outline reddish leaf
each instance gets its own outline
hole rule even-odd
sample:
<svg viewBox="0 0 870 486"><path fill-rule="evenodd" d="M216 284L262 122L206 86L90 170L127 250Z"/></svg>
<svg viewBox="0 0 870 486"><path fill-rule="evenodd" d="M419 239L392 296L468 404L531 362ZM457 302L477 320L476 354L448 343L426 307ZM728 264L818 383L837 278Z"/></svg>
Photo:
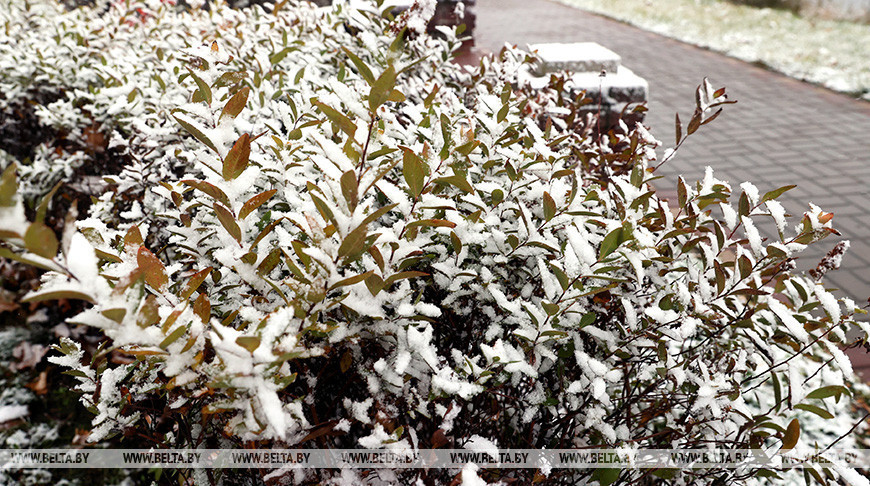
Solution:
<svg viewBox="0 0 870 486"><path fill-rule="evenodd" d="M239 220L243 220L252 212L268 201L271 197L275 195L278 190L272 190L266 191L256 195L249 199L242 207L239 212Z"/></svg>
<svg viewBox="0 0 870 486"><path fill-rule="evenodd" d="M251 139L249 134L245 133L237 140L232 148L227 155L223 162L222 174L225 180L232 180L238 177L244 171L248 164L251 150Z"/></svg>
<svg viewBox="0 0 870 486"><path fill-rule="evenodd" d="M218 203L214 203L213 208L216 215L221 224L227 231L237 242L241 243L241 236L242 238L241 230L236 221L232 213L225 207Z"/></svg>
<svg viewBox="0 0 870 486"><path fill-rule="evenodd" d="M794 448L798 441L800 436L800 422L796 418L791 421L787 427L782 439L782 445L781 450L789 450Z"/></svg>
<svg viewBox="0 0 870 486"><path fill-rule="evenodd" d="M168 282L168 277L166 274L165 267L161 261L150 251L145 246L140 246L137 256L137 260L138 266L146 282L153 288L160 291Z"/></svg>
<svg viewBox="0 0 870 486"><path fill-rule="evenodd" d="M226 206L230 206L229 200L225 193L219 188L205 181L191 180L182 180L181 182L184 184L194 188L208 195Z"/></svg>
<svg viewBox="0 0 870 486"><path fill-rule="evenodd" d="M205 269L200 271L195 274L189 279L187 284L184 289L180 295L181 299L185 301L197 290L210 273L212 271L212 267L208 267Z"/></svg>
<svg viewBox="0 0 870 486"><path fill-rule="evenodd" d="M246 86L233 95L222 110L220 117L221 121L225 117L234 118L243 110L246 105L248 97L251 89Z"/></svg>

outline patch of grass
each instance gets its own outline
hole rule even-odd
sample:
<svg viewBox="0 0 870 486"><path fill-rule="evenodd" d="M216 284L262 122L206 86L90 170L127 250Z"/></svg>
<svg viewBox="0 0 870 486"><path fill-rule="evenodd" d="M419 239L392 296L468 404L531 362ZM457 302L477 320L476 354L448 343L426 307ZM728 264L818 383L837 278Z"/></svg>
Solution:
<svg viewBox="0 0 870 486"><path fill-rule="evenodd" d="M870 30L867 25L843 21L821 20L802 17L788 10L754 7L717 0L559 0L566 4L617 19L660 34L726 54L746 61L759 63L789 76L821 85L833 90L851 94L870 100L870 64L866 63L867 53L863 46L870 45Z"/></svg>

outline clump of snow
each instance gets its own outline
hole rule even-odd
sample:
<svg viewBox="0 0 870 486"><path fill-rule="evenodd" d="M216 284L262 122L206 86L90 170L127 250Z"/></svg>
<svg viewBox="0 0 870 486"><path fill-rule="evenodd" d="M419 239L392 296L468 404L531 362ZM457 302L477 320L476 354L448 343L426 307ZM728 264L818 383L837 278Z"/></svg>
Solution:
<svg viewBox="0 0 870 486"><path fill-rule="evenodd" d="M2 423L20 419L29 415L28 405L4 405L0 407L0 423Z"/></svg>

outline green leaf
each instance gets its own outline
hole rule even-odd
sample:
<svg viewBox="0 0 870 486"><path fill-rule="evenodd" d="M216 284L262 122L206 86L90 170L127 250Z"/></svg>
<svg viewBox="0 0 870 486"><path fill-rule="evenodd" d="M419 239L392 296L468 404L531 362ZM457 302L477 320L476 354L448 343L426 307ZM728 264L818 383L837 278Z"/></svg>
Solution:
<svg viewBox="0 0 870 486"><path fill-rule="evenodd" d="M662 469L657 469L651 472L651 474L657 477L664 479L668 479L672 480L676 478L679 471L679 469L671 468L660 468Z"/></svg>
<svg viewBox="0 0 870 486"><path fill-rule="evenodd" d="M385 287L384 282L382 278L373 272L365 281L365 283L371 294L375 296Z"/></svg>
<svg viewBox="0 0 870 486"><path fill-rule="evenodd" d="M269 253L263 260L257 268L257 273L262 276L270 273L280 262L283 255L283 251L279 248L273 248Z"/></svg>
<svg viewBox="0 0 870 486"><path fill-rule="evenodd" d="M342 242L339 248L338 253L339 258L343 258L348 262L354 260L367 250L365 243L368 236L368 233L366 225L361 225L349 233Z"/></svg>
<svg viewBox="0 0 870 486"><path fill-rule="evenodd" d="M198 76L196 75L194 71L189 68L187 68L190 75L194 80L198 87L198 91L202 99L205 100L208 105L211 105L212 99L212 92L208 84Z"/></svg>
<svg viewBox="0 0 870 486"><path fill-rule="evenodd" d="M724 291L726 285L726 281L727 277L725 272L718 260L714 260L714 270L717 287L717 293L720 294Z"/></svg>
<svg viewBox="0 0 870 486"><path fill-rule="evenodd" d="M342 174L340 181L343 196L348 205L348 209L352 212L356 208L358 201L358 183L355 172L352 169Z"/></svg>
<svg viewBox="0 0 870 486"><path fill-rule="evenodd" d="M800 424L797 418L794 418L788 425L782 439L782 445L781 450L789 450L794 448L798 441L800 436Z"/></svg>
<svg viewBox="0 0 870 486"><path fill-rule="evenodd" d="M413 221L407 225L407 229L418 227L445 227L452 228L456 227L456 224L450 221L439 219L423 219L425 220Z"/></svg>
<svg viewBox="0 0 870 486"><path fill-rule="evenodd" d="M396 89L392 89L386 101L390 101L398 103L398 102L402 102L406 100L406 96L400 91Z"/></svg>
<svg viewBox="0 0 870 486"><path fill-rule="evenodd" d="M457 255L462 252L463 245L461 240L455 232L451 232L450 235L451 241L454 251Z"/></svg>
<svg viewBox="0 0 870 486"><path fill-rule="evenodd" d="M499 111L496 118L497 122L500 123L504 121L509 113L510 105L509 103L505 103Z"/></svg>
<svg viewBox="0 0 870 486"><path fill-rule="evenodd" d="M623 227L620 227L607 234L601 243L599 250L599 261L601 261L618 248L624 241L624 231Z"/></svg>
<svg viewBox="0 0 870 486"><path fill-rule="evenodd" d="M224 160L222 170L222 174L225 180L233 180L239 176L246 168L248 164L251 150L251 139L249 134L245 133L236 141Z"/></svg>
<svg viewBox="0 0 870 486"><path fill-rule="evenodd" d="M251 244L250 248L256 248L260 241L270 233L271 233L278 224L286 218L281 217L269 223L258 235Z"/></svg>
<svg viewBox="0 0 870 486"><path fill-rule="evenodd" d="M434 180L435 183L443 185L452 185L456 187L466 193L471 193L474 191L473 187L467 180L466 175L459 173L455 173L448 177L441 177Z"/></svg>
<svg viewBox="0 0 870 486"><path fill-rule="evenodd" d="M771 200L776 199L784 193L796 187L796 185L787 185L768 192L764 194L761 201L764 202Z"/></svg>
<svg viewBox="0 0 870 486"><path fill-rule="evenodd" d="M257 254L253 252L249 252L247 253L246 253L240 257L240 261L249 265L253 265L257 260Z"/></svg>
<svg viewBox="0 0 870 486"><path fill-rule="evenodd" d="M240 346L248 351L252 353L260 346L261 340L259 337L253 336L239 336L235 342Z"/></svg>
<svg viewBox="0 0 870 486"><path fill-rule="evenodd" d="M425 165L421 158L414 153L410 148L400 146L403 152L403 175L406 182L408 184L409 190L413 198L418 198L423 190L424 180L426 169Z"/></svg>
<svg viewBox="0 0 870 486"><path fill-rule="evenodd" d="M353 139L357 127L350 118L331 107L317 100L313 102L330 121L336 125L352 139Z"/></svg>
<svg viewBox="0 0 870 486"><path fill-rule="evenodd" d="M250 92L250 88L246 86L241 89L233 95L224 107L220 115L219 120L223 120L225 117L234 118L245 108Z"/></svg>
<svg viewBox="0 0 870 486"><path fill-rule="evenodd" d="M384 287L386 288L396 282L400 280L412 278L424 277L430 275L424 272L418 271L403 271L392 275L384 281Z"/></svg>
<svg viewBox="0 0 870 486"><path fill-rule="evenodd" d="M75 369L70 369L72 370L66 370L61 373L70 376L81 378L89 378L87 374L84 371ZM98 414L100 412L98 412L94 414Z"/></svg>
<svg viewBox="0 0 870 486"><path fill-rule="evenodd" d="M822 408L814 405L806 404L799 404L794 406L794 408L810 412L815 414L825 419L833 419L834 415Z"/></svg>
<svg viewBox="0 0 870 486"><path fill-rule="evenodd" d="M561 288L564 292L569 287L570 283L569 279L567 275L563 270L550 263L549 268L554 274L559 282Z"/></svg>
<svg viewBox="0 0 870 486"><path fill-rule="evenodd" d="M594 323L597 317L596 312L590 312L583 315L580 322L579 327L581 328L585 327Z"/></svg>
<svg viewBox="0 0 870 486"><path fill-rule="evenodd" d="M556 207L555 202L548 192L544 191L543 195L544 220L549 221L554 217L556 213Z"/></svg>
<svg viewBox="0 0 870 486"><path fill-rule="evenodd" d="M217 80L213 83L213 87L224 87L236 85L242 82L247 76L247 72L243 71L229 71L231 72L226 72L217 78Z"/></svg>
<svg viewBox="0 0 870 486"><path fill-rule="evenodd" d="M53 230L44 224L39 222L34 222L29 225L24 236L24 241L26 249L31 252L45 258L51 259L58 255L59 244L57 238Z"/></svg>
<svg viewBox="0 0 870 486"><path fill-rule="evenodd" d="M357 70L362 77L370 86L374 84L375 80L373 73L367 65L354 53L347 48L342 46L342 49L352 62L356 66Z"/></svg>
<svg viewBox="0 0 870 486"><path fill-rule="evenodd" d="M172 344L181 338L185 334L187 330L186 326L180 326L164 339L159 345L160 348L165 350Z"/></svg>
<svg viewBox="0 0 870 486"><path fill-rule="evenodd" d="M272 190L266 191L256 195L249 199L242 207L239 212L239 220L244 220L248 215L266 202L278 192L274 189Z"/></svg>
<svg viewBox="0 0 870 486"><path fill-rule="evenodd" d="M431 91L424 100L424 107L428 109L431 105L433 102L435 97L439 91L440 89L440 85L436 84Z"/></svg>
<svg viewBox="0 0 870 486"><path fill-rule="evenodd" d="M404 27L398 34L397 33L395 38L391 44L389 48L390 51L395 53L403 50L405 43L405 33L408 27Z"/></svg>
<svg viewBox="0 0 870 486"><path fill-rule="evenodd" d="M320 197L315 195L309 186L309 194L317 209L325 221L331 222L333 225L337 224L334 214L327 204Z"/></svg>
<svg viewBox="0 0 870 486"><path fill-rule="evenodd" d="M677 192L678 194L678 204L680 208L685 208L688 200L688 191L685 182L681 176L678 180Z"/></svg>
<svg viewBox="0 0 870 486"><path fill-rule="evenodd" d="M501 203L504 199L504 193L503 191L499 189L494 189L491 194L492 202L493 206L496 206Z"/></svg>
<svg viewBox="0 0 870 486"><path fill-rule="evenodd" d="M226 195L221 189L208 182L195 180L182 180L181 182L186 185L194 188L202 192L225 205L226 206L230 206L229 198Z"/></svg>
<svg viewBox="0 0 870 486"><path fill-rule="evenodd" d="M375 221L388 212L397 206L399 204L389 204L391 205L384 206L375 211L371 213L363 220L362 225L367 225Z"/></svg>
<svg viewBox="0 0 870 486"><path fill-rule="evenodd" d="M644 169L641 164L637 163L632 169L630 177L630 181L633 186L639 188L642 186L644 177Z"/></svg>
<svg viewBox="0 0 870 486"><path fill-rule="evenodd" d="M215 153L219 153L219 152L214 143L208 136L197 127L191 123L178 117L177 115L173 114L173 116L176 120L181 126L198 140L214 151Z"/></svg>
<svg viewBox="0 0 870 486"><path fill-rule="evenodd" d="M771 470L767 469L760 469L755 473L755 477L762 478L769 478L782 479L781 477Z"/></svg>
<svg viewBox="0 0 870 486"><path fill-rule="evenodd" d="M391 63L372 85L368 101L370 109L374 112L390 97L396 82L397 72Z"/></svg>
<svg viewBox="0 0 870 486"><path fill-rule="evenodd" d="M59 181L46 195L42 197L36 211L34 222L42 223L44 220L50 202L64 181Z"/></svg>
<svg viewBox="0 0 870 486"><path fill-rule="evenodd" d="M242 233L241 235L241 230L232 213L225 207L215 201L213 208L216 215L221 224L225 229L237 242L241 243Z"/></svg>
<svg viewBox="0 0 870 486"><path fill-rule="evenodd" d="M166 273L164 264L150 251L144 246L140 246L137 255L137 264L147 284L156 290L161 290L168 284L168 277Z"/></svg>
<svg viewBox="0 0 870 486"><path fill-rule="evenodd" d="M548 316L552 316L558 314L560 308L558 304L550 303L543 300L541 304L545 311Z"/></svg>
<svg viewBox="0 0 870 486"><path fill-rule="evenodd" d="M745 279L751 274L752 270L752 264L749 258L745 255L741 255L741 256L738 260L739 274L740 272L741 279Z"/></svg>
<svg viewBox="0 0 870 486"><path fill-rule="evenodd" d="M198 272L191 276L183 290L179 296L182 301L186 301L200 286L211 272L214 267L207 267L207 268Z"/></svg>
<svg viewBox="0 0 870 486"><path fill-rule="evenodd" d="M331 290L342 287L354 285L355 284L364 281L374 274L374 271L369 271L364 273L343 279L330 286L329 290Z"/></svg>
<svg viewBox="0 0 870 486"><path fill-rule="evenodd" d="M298 49L295 47L287 47L276 53L273 53L269 58L269 62L273 65L277 64L283 60L289 53Z"/></svg>
<svg viewBox="0 0 870 486"><path fill-rule="evenodd" d="M17 191L17 164L11 163L4 171L0 179L0 207L10 207L15 205L15 195Z"/></svg>
<svg viewBox="0 0 870 486"><path fill-rule="evenodd" d="M785 251L779 248L772 246L767 246L766 249L767 256L773 258L785 258L789 255Z"/></svg>
<svg viewBox="0 0 870 486"><path fill-rule="evenodd" d="M126 316L127 310L124 308L115 308L111 309L107 309L100 312L105 317L119 324L123 322L124 317Z"/></svg>
<svg viewBox="0 0 870 486"><path fill-rule="evenodd" d="M62 299L75 300L83 300L91 303L95 303L93 297L87 294L81 292L69 290L56 290L58 291L40 292L38 291L27 296L20 301L27 303L32 302L38 302L50 300L58 300Z"/></svg>
<svg viewBox="0 0 870 486"><path fill-rule="evenodd" d="M829 386L825 386L815 390L806 395L806 398L815 399L823 399L831 397L836 396L845 395L849 396L850 395L849 391L846 387L838 385L831 385Z"/></svg>
<svg viewBox="0 0 870 486"><path fill-rule="evenodd" d="M738 208L738 214L741 216L748 216L751 210L750 206L750 202L748 196L745 192L742 192L739 199Z"/></svg>
<svg viewBox="0 0 870 486"><path fill-rule="evenodd" d="M595 468L592 474L591 479L598 482L601 486L609 486L617 481L622 470L618 468Z"/></svg>
<svg viewBox="0 0 870 486"><path fill-rule="evenodd" d="M776 373L772 371L771 376L774 394L775 411L779 411L782 400L782 389L780 381Z"/></svg>

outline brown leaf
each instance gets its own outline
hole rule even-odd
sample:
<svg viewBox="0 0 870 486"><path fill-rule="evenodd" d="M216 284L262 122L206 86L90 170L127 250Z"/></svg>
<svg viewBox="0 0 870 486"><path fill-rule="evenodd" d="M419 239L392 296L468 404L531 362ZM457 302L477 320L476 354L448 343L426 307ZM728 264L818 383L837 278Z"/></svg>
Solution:
<svg viewBox="0 0 870 486"><path fill-rule="evenodd" d="M241 235L241 230L231 212L227 208L216 202L215 201L213 208L217 217L221 224L227 231L237 242L241 243L242 233Z"/></svg>
<svg viewBox="0 0 870 486"><path fill-rule="evenodd" d="M125 235L123 241L125 247L133 246L137 248L143 244L144 240L139 229L137 225L132 225L128 230Z"/></svg>
<svg viewBox="0 0 870 486"><path fill-rule="evenodd" d="M440 448L445 445L448 444L449 440L446 435L443 429L439 428L432 435L430 440L430 444L433 449Z"/></svg>
<svg viewBox="0 0 870 486"><path fill-rule="evenodd" d="M200 294L198 298L194 301L193 308L194 313L201 318L202 323L207 323L210 321L211 313L211 305L209 300L205 294Z"/></svg>
<svg viewBox="0 0 870 486"><path fill-rule="evenodd" d="M239 212L239 220L243 220L252 212L258 208L276 194L277 190L273 189L258 194L250 198L242 207Z"/></svg>
<svg viewBox="0 0 870 486"><path fill-rule="evenodd" d="M34 393L38 395L42 395L46 394L48 390L47 375L47 371L42 371L39 375L37 379L32 382L27 384L26 387L34 391Z"/></svg>
<svg viewBox="0 0 870 486"><path fill-rule="evenodd" d="M248 164L251 150L251 138L249 134L245 133L237 140L223 161L222 174L225 180L232 180L238 177L244 171Z"/></svg>
<svg viewBox="0 0 870 486"><path fill-rule="evenodd" d="M168 277L165 271L165 267L161 261L150 251L145 246L140 246L137 257L137 262L146 282L156 290L161 290L168 282Z"/></svg>
<svg viewBox="0 0 870 486"><path fill-rule="evenodd" d="M221 112L220 119L222 119L226 116L234 119L245 107L250 92L250 88L246 86L237 92L227 103Z"/></svg>
<svg viewBox="0 0 870 486"><path fill-rule="evenodd" d="M787 427L782 439L782 445L781 450L789 450L793 448L797 443L799 439L800 435L800 424L797 418L796 418L791 421Z"/></svg>
<svg viewBox="0 0 870 486"><path fill-rule="evenodd" d="M24 341L16 346L13 350L13 355L18 361L9 366L10 370L15 371L30 368L35 368L41 361L44 356L47 352L48 348L40 344L34 344Z"/></svg>

